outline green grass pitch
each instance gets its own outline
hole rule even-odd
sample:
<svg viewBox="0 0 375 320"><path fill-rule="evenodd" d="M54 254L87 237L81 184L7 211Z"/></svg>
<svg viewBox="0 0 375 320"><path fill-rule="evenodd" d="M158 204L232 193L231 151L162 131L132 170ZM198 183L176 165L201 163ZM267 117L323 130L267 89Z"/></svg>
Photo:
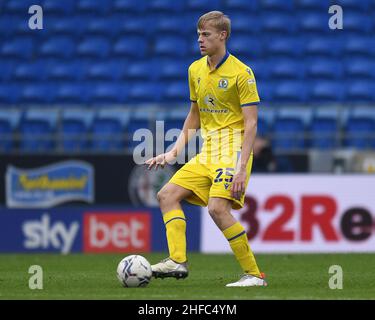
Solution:
<svg viewBox="0 0 375 320"><path fill-rule="evenodd" d="M170 300L179 299L184 300L195 299L199 300L266 299L375 299L375 254L279 254L257 255L258 264L267 275L269 286L265 287L239 288L226 288L224 284L237 280L241 272L232 255L221 255L190 253L189 258L189 277L183 280L169 279L153 279L147 288L123 288L114 274L118 263L125 254L113 255L105 254L95 255L79 254L65 255L43 254L0 254L0 299L83 299ZM28 285L31 275L27 271L31 265L40 265L43 270L43 290L31 290ZM330 290L328 283L331 276L328 269L332 265L340 265L343 270L343 289ZM153 264L165 257L162 253L143 254Z"/></svg>

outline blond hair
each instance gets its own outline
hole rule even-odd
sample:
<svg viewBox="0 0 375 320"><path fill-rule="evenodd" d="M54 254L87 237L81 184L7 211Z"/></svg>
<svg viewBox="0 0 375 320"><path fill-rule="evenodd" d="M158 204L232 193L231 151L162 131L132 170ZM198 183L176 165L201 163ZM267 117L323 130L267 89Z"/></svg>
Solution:
<svg viewBox="0 0 375 320"><path fill-rule="evenodd" d="M215 28L219 31L225 31L227 32L227 36L226 41L230 37L231 29L231 22L228 16L223 13L224 12L218 11L212 11L205 14L200 17L197 23L197 27L198 29L202 29L204 25L208 22Z"/></svg>

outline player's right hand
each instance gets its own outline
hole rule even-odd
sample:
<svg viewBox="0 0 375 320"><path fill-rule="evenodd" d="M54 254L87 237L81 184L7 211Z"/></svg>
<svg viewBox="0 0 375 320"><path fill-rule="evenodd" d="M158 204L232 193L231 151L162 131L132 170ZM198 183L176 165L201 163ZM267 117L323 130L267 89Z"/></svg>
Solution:
<svg viewBox="0 0 375 320"><path fill-rule="evenodd" d="M145 161L145 165L148 165L148 170L151 170L154 166L155 170L157 170L159 166L163 169L165 165L172 162L176 157L175 153L171 151L170 152L164 153Z"/></svg>

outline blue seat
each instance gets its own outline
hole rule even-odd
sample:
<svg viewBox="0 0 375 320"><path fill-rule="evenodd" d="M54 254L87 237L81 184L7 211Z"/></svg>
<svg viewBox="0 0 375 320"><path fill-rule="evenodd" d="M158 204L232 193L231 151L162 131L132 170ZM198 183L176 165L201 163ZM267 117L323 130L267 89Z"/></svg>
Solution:
<svg viewBox="0 0 375 320"><path fill-rule="evenodd" d="M63 59L70 58L75 54L75 43L73 39L69 37L68 37L60 36L62 37L57 37L49 38L42 44L39 50L39 54L44 57L48 57L63 58Z"/></svg>
<svg viewBox="0 0 375 320"><path fill-rule="evenodd" d="M13 79L19 81L38 81L45 80L46 76L47 67L47 63L46 62L41 60L25 63L21 63L16 66L14 72Z"/></svg>
<svg viewBox="0 0 375 320"><path fill-rule="evenodd" d="M274 149L279 150L288 151L298 149L304 149L306 145L305 138L305 128L303 123L300 119L294 118L277 118L274 123L273 128L273 135L272 144Z"/></svg>
<svg viewBox="0 0 375 320"><path fill-rule="evenodd" d="M149 6L149 10L153 11L151 12L155 12L176 13L183 12L186 4L185 1L179 1L159 0L154 0L150 2Z"/></svg>
<svg viewBox="0 0 375 320"><path fill-rule="evenodd" d="M263 80L259 80L258 82L257 80L257 85L258 93L262 102L272 102L275 96L275 92L276 84L272 82Z"/></svg>
<svg viewBox="0 0 375 320"><path fill-rule="evenodd" d="M310 127L310 147L322 150L327 150L336 148L338 144L337 137L338 131L338 127L336 119L328 117L314 117L311 122Z"/></svg>
<svg viewBox="0 0 375 320"><path fill-rule="evenodd" d="M258 58L262 55L263 51L262 43L260 39L251 36L239 35L233 35L232 39L228 42L229 51L235 55L236 56L246 56L248 59L253 58Z"/></svg>
<svg viewBox="0 0 375 320"><path fill-rule="evenodd" d="M298 18L298 22L299 30L300 30L304 33L312 33L321 34L321 33L330 31L327 20L327 15L325 12L324 14L320 13L305 13L307 14L300 15Z"/></svg>
<svg viewBox="0 0 375 320"><path fill-rule="evenodd" d="M295 17L293 15L285 13L265 13L260 17L261 31L263 33L275 33L279 34L286 35L293 33L297 30L297 25Z"/></svg>
<svg viewBox="0 0 375 320"><path fill-rule="evenodd" d="M0 25L1 35L4 37L12 37L14 38L17 34L17 36L22 35L26 36L30 31L29 26L28 28L28 23L25 23L25 20L19 15L6 15L2 13L2 15L0 21Z"/></svg>
<svg viewBox="0 0 375 320"><path fill-rule="evenodd" d="M254 24L252 19L249 17L249 13L244 12L238 13L236 12L230 16L231 20L231 24L232 34L235 35L241 33L245 35L253 34L256 35L260 30L261 24L259 23ZM247 3L253 3L253 1L247 1ZM250 15L252 14L256 15L254 13L250 13ZM232 41L230 40L229 44Z"/></svg>
<svg viewBox="0 0 375 320"><path fill-rule="evenodd" d="M150 82L133 82L129 87L129 102L137 103L156 102L160 102L161 96L161 85Z"/></svg>
<svg viewBox="0 0 375 320"><path fill-rule="evenodd" d="M145 40L145 37L152 36L155 32L155 28L144 28L145 25L155 24L155 20L151 15L147 15L137 16L136 20L133 15L128 13L125 17L123 15L119 17L119 26L117 32L119 36L126 38L130 37L132 40L135 36L142 40Z"/></svg>
<svg viewBox="0 0 375 320"><path fill-rule="evenodd" d="M300 57L304 52L304 41L297 37L283 37L280 36L276 37L270 37L266 42L265 49L266 47L266 54L270 57L291 57L289 58Z"/></svg>
<svg viewBox="0 0 375 320"><path fill-rule="evenodd" d="M77 60L67 61L61 60L55 59L57 60L50 60L47 65L46 73L46 77L50 80L57 80L61 81L68 80L77 80L77 81L81 80L85 77L86 73L86 62L81 60Z"/></svg>
<svg viewBox="0 0 375 320"><path fill-rule="evenodd" d="M151 121L150 117L151 113L146 111L139 110L131 116L130 120L127 125L126 131L127 139L127 145L131 150L138 145L143 142L149 147L153 146L154 141L153 136L154 138L155 128L154 129L155 124ZM137 137L141 139L140 141L136 140L136 136L133 135L138 129L142 129L145 131L140 133ZM148 141L148 144L146 143L147 135L149 135L152 134L149 138L151 138L151 141Z"/></svg>
<svg viewBox="0 0 375 320"><path fill-rule="evenodd" d="M90 143L90 130L94 114L92 111L83 109L67 109L63 110L61 124L61 146L64 151L69 152L79 152L83 151L88 150Z"/></svg>
<svg viewBox="0 0 375 320"><path fill-rule="evenodd" d="M160 61L160 63L158 66L160 79L163 80L185 80L187 81L188 72L188 68L190 64L190 61L184 60L168 60L166 61Z"/></svg>
<svg viewBox="0 0 375 320"><path fill-rule="evenodd" d="M127 36L129 37L124 37L119 39L114 45L113 50L114 54L119 55L122 57L125 56L129 57L144 58L146 54L148 47L148 45L145 39L141 37Z"/></svg>
<svg viewBox="0 0 375 320"><path fill-rule="evenodd" d="M329 59L319 58L308 61L306 68L308 78L321 79L340 79L343 75L343 64L341 60L333 59Z"/></svg>
<svg viewBox="0 0 375 320"><path fill-rule="evenodd" d="M129 81L140 80L150 81L158 78L158 74L160 71L160 67L156 65L154 61L140 60L141 61L137 61L130 63L126 67L124 71L124 75L125 79Z"/></svg>
<svg viewBox="0 0 375 320"><path fill-rule="evenodd" d="M91 104L98 104L119 103L127 103L127 97L128 89L126 83L119 83L103 82L101 83L93 84L88 87L87 93Z"/></svg>
<svg viewBox="0 0 375 320"><path fill-rule="evenodd" d="M117 12L130 13L142 13L146 11L147 8L148 10L149 1L144 1L124 0L114 0L113 5L113 11Z"/></svg>
<svg viewBox="0 0 375 320"><path fill-rule="evenodd" d="M187 82L188 81L181 81L177 82L171 82L166 86L164 87L163 98L165 101L172 102L185 102L189 101L189 88Z"/></svg>
<svg viewBox="0 0 375 320"><path fill-rule="evenodd" d="M19 123L20 116L21 114L19 110L15 109L9 109L5 110L0 110L0 152L9 152L13 151L16 147L16 140L14 134L17 127Z"/></svg>
<svg viewBox="0 0 375 320"><path fill-rule="evenodd" d="M327 58L332 57L339 57L342 53L343 42L340 41L340 39L329 37L321 37L312 37L307 39L305 46L305 51L306 55L316 57L323 56Z"/></svg>
<svg viewBox="0 0 375 320"><path fill-rule="evenodd" d="M185 16L173 15L175 16L170 16L166 14L161 16L155 21L154 26L154 36L157 36L161 34L167 34L171 32L172 29L176 33L178 33L182 35L191 35L188 30L188 29L184 27L189 23L188 18L187 20Z"/></svg>
<svg viewBox="0 0 375 320"><path fill-rule="evenodd" d="M347 97L348 101L355 102L360 103L358 102L365 103L374 102L375 100L375 82L373 81L351 81L347 86Z"/></svg>
<svg viewBox="0 0 375 320"><path fill-rule="evenodd" d="M257 128L257 135L262 137L267 136L270 134L270 127L266 119L261 117L258 117Z"/></svg>
<svg viewBox="0 0 375 320"><path fill-rule="evenodd" d="M35 1L31 0L24 0L22 1L4 1L3 4L3 8L5 12L14 13L22 13L27 14L28 12L29 7L30 7L35 4L36 4Z"/></svg>
<svg viewBox="0 0 375 320"><path fill-rule="evenodd" d="M3 44L0 49L0 53L3 59L5 57L24 59L29 59L33 56L34 52L34 42L31 38L23 37L22 37L10 40L3 42Z"/></svg>
<svg viewBox="0 0 375 320"><path fill-rule="evenodd" d="M82 84L67 82L69 83L63 82L65 83L58 84L56 94L56 103L70 103L74 104L79 103L84 103L88 101L87 87L86 84Z"/></svg>
<svg viewBox="0 0 375 320"><path fill-rule="evenodd" d="M101 37L92 37L84 39L81 43L78 44L77 50L77 54L84 57L98 58L99 59L107 58L109 55L111 48L110 42L105 38Z"/></svg>
<svg viewBox="0 0 375 320"><path fill-rule="evenodd" d="M375 63L372 59L362 58L358 58L354 59L348 59L348 60L345 64L345 73L346 77L353 79L354 78L359 78L364 80L367 79L371 78L375 78Z"/></svg>
<svg viewBox="0 0 375 320"><path fill-rule="evenodd" d="M311 102L344 102L346 97L346 89L344 84L340 81L328 81L320 81L312 82L310 85L311 90L310 91L310 98Z"/></svg>
<svg viewBox="0 0 375 320"><path fill-rule="evenodd" d="M257 1L236 0L235 0L225 0L224 3L225 8L229 10L238 10L244 12L253 12L258 8L258 4Z"/></svg>
<svg viewBox="0 0 375 320"><path fill-rule="evenodd" d="M126 142L126 126L129 120L129 113L122 109L115 110L113 109L104 109L99 111L93 121L92 128L92 134L93 136L91 148L94 151L113 151L122 152L125 150Z"/></svg>
<svg viewBox="0 0 375 320"><path fill-rule="evenodd" d="M1 82L5 83L9 82L9 80L13 78L14 71L17 65L18 64L16 60L10 59L1 59L0 62L0 71L1 69L0 76L0 84Z"/></svg>
<svg viewBox="0 0 375 320"><path fill-rule="evenodd" d="M296 8L304 10L313 11L317 11L322 12L322 10L327 11L328 11L327 2L323 1L309 0L296 0Z"/></svg>
<svg viewBox="0 0 375 320"><path fill-rule="evenodd" d="M292 11L294 8L294 4L293 0L286 0L282 1L276 0L263 0L259 2L259 5L261 10L280 11Z"/></svg>
<svg viewBox="0 0 375 320"><path fill-rule="evenodd" d="M21 84L11 83L0 83L0 103L5 104L9 104L18 103L20 100L22 90L22 86L19 85Z"/></svg>
<svg viewBox="0 0 375 320"><path fill-rule="evenodd" d="M373 149L375 146L375 139L374 135L375 131L375 119L357 117L355 118L349 118L347 124L346 129L346 133L345 146L361 150L368 149Z"/></svg>
<svg viewBox="0 0 375 320"><path fill-rule="evenodd" d="M285 81L281 82L276 85L273 98L277 101L280 102L295 102L293 103L306 102L307 100L307 88L306 83L303 83L299 81Z"/></svg>
<svg viewBox="0 0 375 320"><path fill-rule="evenodd" d="M48 32L56 37L63 37L61 36L68 37L81 36L84 31L87 21L80 16L71 16L65 15L57 18L47 16L46 18L45 16L46 22L45 22L48 26ZM57 1L51 0L55 2Z"/></svg>
<svg viewBox="0 0 375 320"><path fill-rule="evenodd" d="M56 92L53 86L50 84L41 83L35 84L31 82L26 85L22 87L22 89L20 97L20 102L23 103L27 104L40 103L45 104L53 102L55 97Z"/></svg>
<svg viewBox="0 0 375 320"><path fill-rule="evenodd" d="M122 22L119 18L115 17L100 17L102 18L94 17L90 17L86 22L86 24L84 28L84 32L86 36L114 37L121 33Z"/></svg>
<svg viewBox="0 0 375 320"><path fill-rule="evenodd" d="M304 78L305 72L305 65L298 61L291 59L275 59L270 61L269 72L268 76L273 79L300 79Z"/></svg>
<svg viewBox="0 0 375 320"><path fill-rule="evenodd" d="M348 12L352 12L357 10L359 11L363 11L367 12L370 8L373 3L371 0L363 0L359 1L353 0L338 0L333 2L336 4L342 6L344 10L351 10Z"/></svg>
<svg viewBox="0 0 375 320"><path fill-rule="evenodd" d="M361 56L365 57L372 56L375 52L375 41L372 37L360 36L359 35L355 36L354 35L352 36L347 38L344 45L344 52L348 57L353 58L353 56Z"/></svg>
<svg viewBox="0 0 375 320"><path fill-rule="evenodd" d="M204 11L208 12L209 11L217 10L220 6L221 5L220 0L187 0L187 8L191 11L200 11L200 12Z"/></svg>
<svg viewBox="0 0 375 320"><path fill-rule="evenodd" d="M185 39L178 37L164 36L166 37L159 37L155 38L155 40L153 50L154 54L161 56L181 57L185 57L188 53L188 45ZM171 48L178 48L178 50L171 50Z"/></svg>
<svg viewBox="0 0 375 320"><path fill-rule="evenodd" d="M52 0L44 0L42 7L43 7L43 11L48 12L46 13L61 14L69 14L73 13L76 7L76 0L64 0L63 2Z"/></svg>
<svg viewBox="0 0 375 320"><path fill-rule="evenodd" d="M367 13L369 12L363 13L357 13L347 12L349 13L345 13L344 24L344 30L347 32L352 32L360 34L369 33L370 33L373 28L373 24L372 17Z"/></svg>
<svg viewBox="0 0 375 320"><path fill-rule="evenodd" d="M20 150L23 152L52 152L56 146L56 134L57 112L56 110L49 110L43 109L39 110L33 109L27 111L20 121L19 127L20 139Z"/></svg>
<svg viewBox="0 0 375 320"><path fill-rule="evenodd" d="M110 1L100 1L84 0L80 0L78 1L77 2L77 10L82 13L92 13L107 14L111 11L112 7L111 4L113 3Z"/></svg>
<svg viewBox="0 0 375 320"><path fill-rule="evenodd" d="M115 60L101 61L97 63L93 64L89 64L87 67L87 71L86 76L89 80L117 80L121 79L125 76L127 67L129 67L125 61L118 59L120 60Z"/></svg>

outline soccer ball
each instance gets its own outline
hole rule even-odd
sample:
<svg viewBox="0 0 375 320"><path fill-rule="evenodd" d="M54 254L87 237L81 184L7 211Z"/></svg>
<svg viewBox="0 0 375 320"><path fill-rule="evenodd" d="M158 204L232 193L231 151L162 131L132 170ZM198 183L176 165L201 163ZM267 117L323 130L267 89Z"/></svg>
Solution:
<svg viewBox="0 0 375 320"><path fill-rule="evenodd" d="M117 277L122 285L125 287L143 287L147 286L150 281L152 276L152 272L150 263L143 256L137 255L131 255L122 259L118 265L117 270Z"/></svg>

